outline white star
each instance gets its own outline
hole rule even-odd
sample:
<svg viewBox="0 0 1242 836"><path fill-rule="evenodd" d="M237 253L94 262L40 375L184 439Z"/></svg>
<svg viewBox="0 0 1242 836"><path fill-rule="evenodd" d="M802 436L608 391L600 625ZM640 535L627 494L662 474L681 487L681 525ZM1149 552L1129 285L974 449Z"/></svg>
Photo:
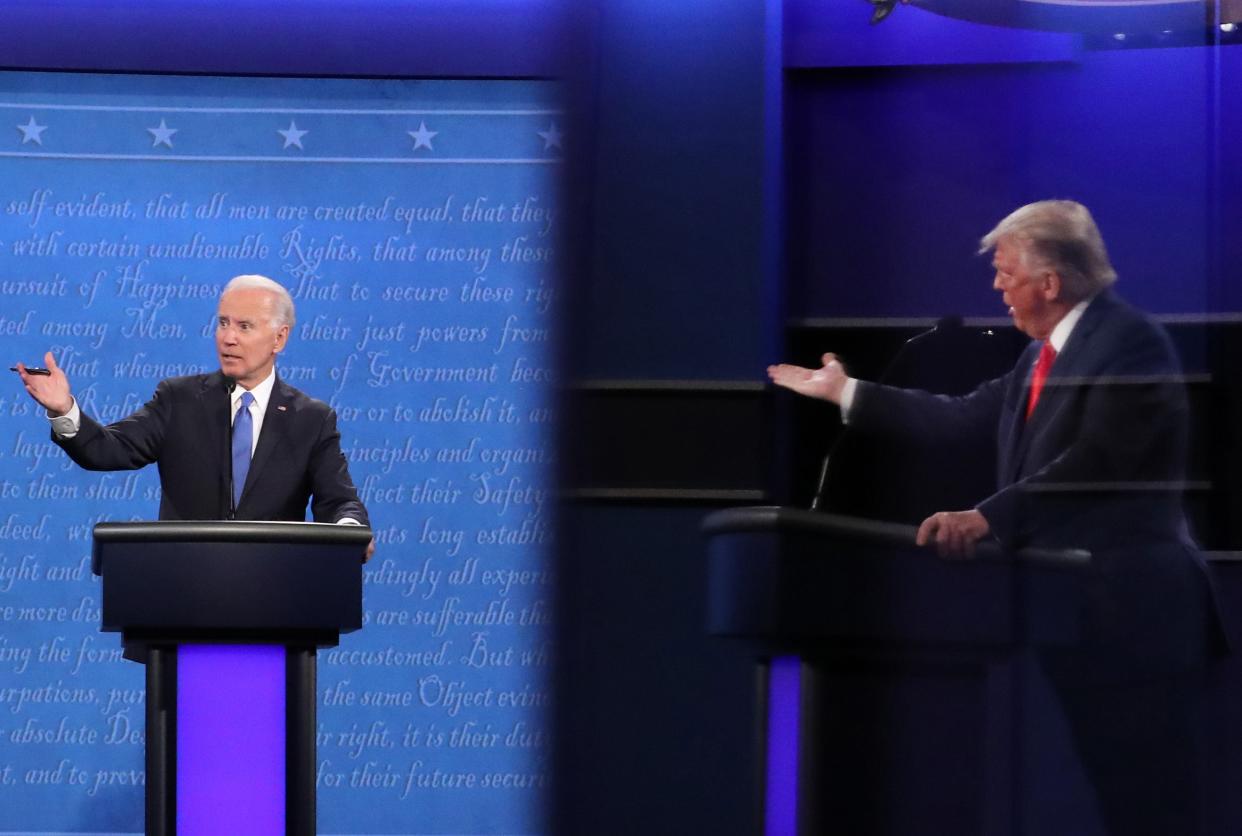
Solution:
<svg viewBox="0 0 1242 836"><path fill-rule="evenodd" d="M550 122L547 130L535 132L544 140L544 150L546 151L552 148L563 149L562 143L563 135L554 122Z"/></svg>
<svg viewBox="0 0 1242 836"><path fill-rule="evenodd" d="M38 125L32 114L26 124L16 126L18 130L23 133L22 144L33 143L40 146L42 145L41 133L48 128L44 125Z"/></svg>
<svg viewBox="0 0 1242 836"><path fill-rule="evenodd" d="M285 149L292 147L299 149L303 149L301 138L310 132L307 130L299 130L292 119L290 125L287 129L282 130L278 129L276 132L283 137L285 141L283 147Z"/></svg>
<svg viewBox="0 0 1242 836"><path fill-rule="evenodd" d="M420 148L425 148L429 150L433 150L431 142L432 138L438 134L438 131L429 131L423 121L420 121L419 129L416 131L406 131L414 140L414 145L412 150L417 150Z"/></svg>
<svg viewBox="0 0 1242 836"><path fill-rule="evenodd" d="M152 147L157 147L162 144L171 149L173 147L172 142L172 135L178 132L178 129L168 127L163 117L158 127L147 128L153 137Z"/></svg>

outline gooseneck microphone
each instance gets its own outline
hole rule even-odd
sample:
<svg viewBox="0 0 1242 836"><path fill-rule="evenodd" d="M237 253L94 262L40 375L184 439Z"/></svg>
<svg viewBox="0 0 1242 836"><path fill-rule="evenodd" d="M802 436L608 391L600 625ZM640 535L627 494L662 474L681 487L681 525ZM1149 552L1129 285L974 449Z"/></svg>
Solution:
<svg viewBox="0 0 1242 836"><path fill-rule="evenodd" d="M236 520L236 508L234 502L234 479L232 457L233 433L233 419L231 405L231 397L237 385L236 379L226 375L223 380L227 398L226 415L228 415L229 428L226 445L226 458L228 470L228 483L227 487L228 507L228 520Z"/></svg>
<svg viewBox="0 0 1242 836"><path fill-rule="evenodd" d="M957 315L950 315L940 318L934 326L917 334L905 341L887 365L876 382L885 383L902 360L918 347L918 343L943 330L951 330L963 326L963 318ZM816 511L821 510L826 492L831 458L848 433L848 425L834 440L823 460L810 509Z"/></svg>

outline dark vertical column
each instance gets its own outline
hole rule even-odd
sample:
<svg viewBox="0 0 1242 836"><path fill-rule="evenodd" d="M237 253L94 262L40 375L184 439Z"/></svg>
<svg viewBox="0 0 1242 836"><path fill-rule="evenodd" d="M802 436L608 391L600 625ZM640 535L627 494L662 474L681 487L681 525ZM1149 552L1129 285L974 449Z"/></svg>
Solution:
<svg viewBox="0 0 1242 836"><path fill-rule="evenodd" d="M176 752L175 743L177 695L176 688L176 647L152 647L147 651L146 672L146 738L145 833L149 836L173 836L176 831L175 822Z"/></svg>
<svg viewBox="0 0 1242 836"><path fill-rule="evenodd" d="M316 697L316 650L312 647L288 647L286 653L286 692L287 696L286 757L286 811L287 831L290 836L313 836L316 831L316 743L315 739Z"/></svg>
<svg viewBox="0 0 1242 836"><path fill-rule="evenodd" d="M821 661L813 657L804 662L800 657L795 657L798 663L796 673L786 674L795 681L785 686L796 698L798 716L795 722L797 749L793 759L797 766L797 828L795 832L801 836L818 836L829 831L830 822L822 812L828 796L835 789L825 785L821 759L818 750L818 742L825 731L825 724L821 712L826 684L822 676Z"/></svg>
<svg viewBox="0 0 1242 836"><path fill-rule="evenodd" d="M580 23L585 53L574 88L587 131L574 134L571 205L583 207L570 236L573 280L565 282L563 303L564 377L581 391L627 393L602 405L600 413L620 432L604 436L574 419L602 401L580 397L561 414L562 449L584 488L599 488L600 502L559 508L555 784L553 834L711 833L715 836L754 836L753 661L705 632L705 578L697 523L706 510L736 487L754 491L763 476L743 485L712 483L721 461L735 462L765 443L758 398L724 398L722 392L754 392L773 353L764 347L763 316L777 298L764 295L765 256L779 255L765 220L765 83L765 25L775 22L775 2L747 0L622 0L593 4ZM642 467L663 444L673 447L678 461L703 461L675 479ZM750 420L714 449L703 441L725 420L711 409L722 405ZM618 468L603 475L580 465L594 461L618 462ZM658 687L672 676L678 687Z"/></svg>
<svg viewBox="0 0 1242 836"><path fill-rule="evenodd" d="M752 784L754 788L753 813L753 826L749 832L756 834L763 833L766 817L767 789L768 713L768 707L771 673L769 660L761 657L755 665L754 678L754 688L755 710L752 717L753 735L755 746L752 756L753 764Z"/></svg>

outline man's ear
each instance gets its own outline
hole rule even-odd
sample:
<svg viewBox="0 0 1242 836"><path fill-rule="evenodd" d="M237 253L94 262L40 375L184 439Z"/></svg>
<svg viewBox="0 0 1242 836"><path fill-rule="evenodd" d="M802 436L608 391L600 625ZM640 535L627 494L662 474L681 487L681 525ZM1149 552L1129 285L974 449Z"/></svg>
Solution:
<svg viewBox="0 0 1242 836"><path fill-rule="evenodd" d="M1062 281L1058 272L1050 270L1045 273L1042 280L1041 291L1046 302L1054 302L1061 301L1062 291Z"/></svg>
<svg viewBox="0 0 1242 836"><path fill-rule="evenodd" d="M274 349L274 353L279 353L286 346L291 327L284 323L276 332L276 339Z"/></svg>

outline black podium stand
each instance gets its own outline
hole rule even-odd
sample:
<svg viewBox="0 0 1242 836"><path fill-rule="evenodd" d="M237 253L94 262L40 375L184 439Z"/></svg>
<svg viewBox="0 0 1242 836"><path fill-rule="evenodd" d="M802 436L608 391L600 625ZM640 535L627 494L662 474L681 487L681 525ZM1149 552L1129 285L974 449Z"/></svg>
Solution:
<svg viewBox="0 0 1242 836"><path fill-rule="evenodd" d="M914 547L914 527L784 508L758 507L727 510L709 516L702 525L708 540L708 628L712 634L748 640L761 661L762 678L763 816L764 834L1007 834L1023 832L1027 727L1024 716L1022 666L1014 661L1026 647L1077 642L1091 559L1083 552L1025 552L1009 556L985 544L972 560L940 560L933 551Z"/></svg>
<svg viewBox="0 0 1242 836"><path fill-rule="evenodd" d="M154 522L98 524L94 530L93 571L102 577L102 631L121 632L126 657L146 663L146 833L150 836L232 833L314 834L315 830L315 656L317 647L336 645L340 634L361 628L362 559L372 534L368 527L282 522Z"/></svg>

